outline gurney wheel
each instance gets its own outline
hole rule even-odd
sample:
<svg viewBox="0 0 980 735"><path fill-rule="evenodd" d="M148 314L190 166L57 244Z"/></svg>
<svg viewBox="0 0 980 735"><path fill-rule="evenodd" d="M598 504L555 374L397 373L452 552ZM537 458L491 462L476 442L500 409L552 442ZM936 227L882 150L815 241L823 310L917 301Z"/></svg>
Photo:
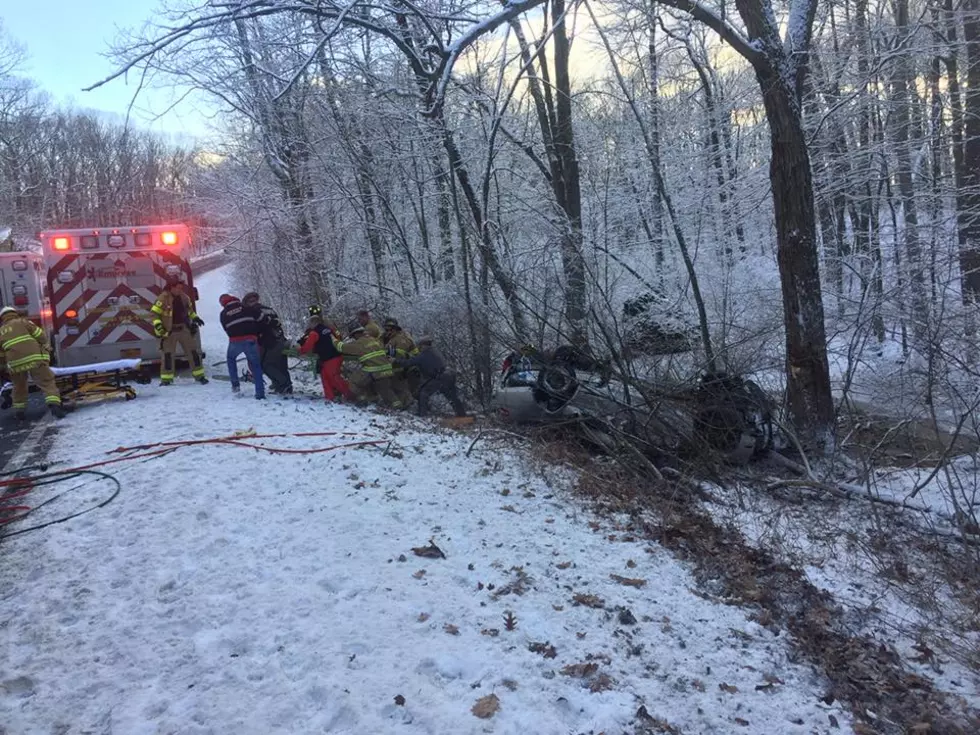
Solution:
<svg viewBox="0 0 980 735"><path fill-rule="evenodd" d="M125 395L125 400L128 401L134 400L137 396L133 393L128 393L128 391Z"/></svg>

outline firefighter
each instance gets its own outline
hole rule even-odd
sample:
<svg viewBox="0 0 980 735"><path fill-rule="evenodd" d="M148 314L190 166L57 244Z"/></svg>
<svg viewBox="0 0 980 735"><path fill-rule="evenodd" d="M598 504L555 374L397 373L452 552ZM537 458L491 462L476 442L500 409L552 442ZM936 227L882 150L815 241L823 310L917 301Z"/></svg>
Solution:
<svg viewBox="0 0 980 735"><path fill-rule="evenodd" d="M17 420L25 420L28 395L28 377L32 378L34 382L45 394L45 401L51 413L57 418L63 418L65 414L61 405L60 393L56 385L55 377L49 366L51 349L45 334L38 326L21 315L12 307L5 307L0 310L0 374L9 372L13 388L13 406Z"/></svg>
<svg viewBox="0 0 980 735"><path fill-rule="evenodd" d="M434 348L432 336L422 336L418 342L420 353L409 359L397 360L397 364L404 368L417 367L421 373L422 383L419 390L418 403L419 416L425 416L428 412L429 399L437 393L442 393L450 402L457 417L466 416L465 407L458 395L455 372L447 368L441 353Z"/></svg>
<svg viewBox="0 0 980 735"><path fill-rule="evenodd" d="M202 384L208 384L196 338L198 328L204 325L204 321L198 317L193 301L184 291L183 281L171 279L166 284L158 299L150 309L154 316L152 323L155 335L161 339L161 350L163 357L161 368L161 386L172 386L176 369L175 353L178 343L191 364L191 372L196 381Z"/></svg>
<svg viewBox="0 0 980 735"><path fill-rule="evenodd" d="M402 329L396 319L390 317L384 320L384 342L388 355L392 360L407 359L417 355L419 351L410 335ZM406 370L396 365L393 371L393 387L400 395L406 406L410 404L420 385L419 374L418 370L414 368Z"/></svg>
<svg viewBox="0 0 980 735"><path fill-rule="evenodd" d="M354 401L354 396L349 385L342 375L343 356L338 349L339 336L325 323L320 315L312 315L309 320L306 333L298 341L300 354L314 353L317 357L317 371L320 375L324 396L327 401L339 401L339 395L349 401Z"/></svg>
<svg viewBox="0 0 980 735"><path fill-rule="evenodd" d="M255 399L260 400L265 399L265 386L258 346L259 316L258 310L244 306L240 299L230 294L223 294L218 298L221 305L220 322L229 339L229 345L227 351L227 365L233 393L240 394L240 380L237 367L237 358L244 353L255 384Z"/></svg>
<svg viewBox="0 0 980 735"><path fill-rule="evenodd" d="M349 382L357 400L366 400L373 390L384 402L394 408L401 408L405 405L394 392L391 385L392 373L392 365L381 342L367 333L366 328L357 321L348 326L350 340L336 345L343 356L357 358L358 369L354 371Z"/></svg>
<svg viewBox="0 0 980 735"><path fill-rule="evenodd" d="M280 318L272 308L261 303L258 292L249 292L242 298L242 303L245 307L257 310L259 315L258 321L259 331L258 339L263 373L269 376L272 383L271 391L284 395L292 395L293 388L288 366L288 359L284 353L288 346Z"/></svg>
<svg viewBox="0 0 980 735"><path fill-rule="evenodd" d="M382 340L382 330L372 318L368 310L362 309L357 312L357 322L367 333L371 337L378 340Z"/></svg>

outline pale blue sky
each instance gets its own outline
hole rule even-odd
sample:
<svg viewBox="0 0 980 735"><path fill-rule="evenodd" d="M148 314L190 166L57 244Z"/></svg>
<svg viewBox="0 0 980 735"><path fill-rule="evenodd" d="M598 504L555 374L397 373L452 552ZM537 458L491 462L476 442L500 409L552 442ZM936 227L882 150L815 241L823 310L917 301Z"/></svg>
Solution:
<svg viewBox="0 0 980 735"><path fill-rule="evenodd" d="M139 28L153 16L159 0L0 0L0 16L7 33L26 48L29 55L25 75L32 78L59 103L109 112L124 116L139 82L138 75L118 79L95 91L83 93L83 88L109 75L115 67L104 55L119 29ZM186 100L154 123L151 118L164 112L182 94L168 89L144 89L134 105L132 117L141 126L168 133L206 135L206 120L197 110L201 103L201 98Z"/></svg>

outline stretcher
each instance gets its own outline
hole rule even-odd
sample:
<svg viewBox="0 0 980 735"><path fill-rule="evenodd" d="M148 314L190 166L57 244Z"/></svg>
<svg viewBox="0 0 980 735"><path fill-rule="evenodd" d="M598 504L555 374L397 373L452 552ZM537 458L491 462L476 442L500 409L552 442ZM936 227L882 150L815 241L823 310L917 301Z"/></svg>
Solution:
<svg viewBox="0 0 980 735"><path fill-rule="evenodd" d="M141 370L141 359L123 359L70 367L51 367L63 403L74 404L121 397L127 400L133 400L137 394L130 382L149 383L149 376ZM12 405L13 385L7 381L0 389L0 408L6 409ZM33 393L38 390L36 386L32 385L28 389Z"/></svg>

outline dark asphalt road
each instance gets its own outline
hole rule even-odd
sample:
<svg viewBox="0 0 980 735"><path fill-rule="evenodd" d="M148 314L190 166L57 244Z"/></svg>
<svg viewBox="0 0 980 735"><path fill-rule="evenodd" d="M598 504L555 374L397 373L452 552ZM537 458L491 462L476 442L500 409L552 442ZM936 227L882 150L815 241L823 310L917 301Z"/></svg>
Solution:
<svg viewBox="0 0 980 735"><path fill-rule="evenodd" d="M4 471L9 461L17 452L36 426L39 420L45 418L46 410L43 395L36 393L30 395L28 405L28 420L24 422L15 421L13 409L0 410L0 472ZM40 440L35 436L37 446L30 448L31 454L24 464L30 464L32 460L39 459L44 448L48 444L46 440L51 431L52 426L48 424L48 430L45 434L45 438ZM5 470L10 471L18 468L10 467Z"/></svg>

